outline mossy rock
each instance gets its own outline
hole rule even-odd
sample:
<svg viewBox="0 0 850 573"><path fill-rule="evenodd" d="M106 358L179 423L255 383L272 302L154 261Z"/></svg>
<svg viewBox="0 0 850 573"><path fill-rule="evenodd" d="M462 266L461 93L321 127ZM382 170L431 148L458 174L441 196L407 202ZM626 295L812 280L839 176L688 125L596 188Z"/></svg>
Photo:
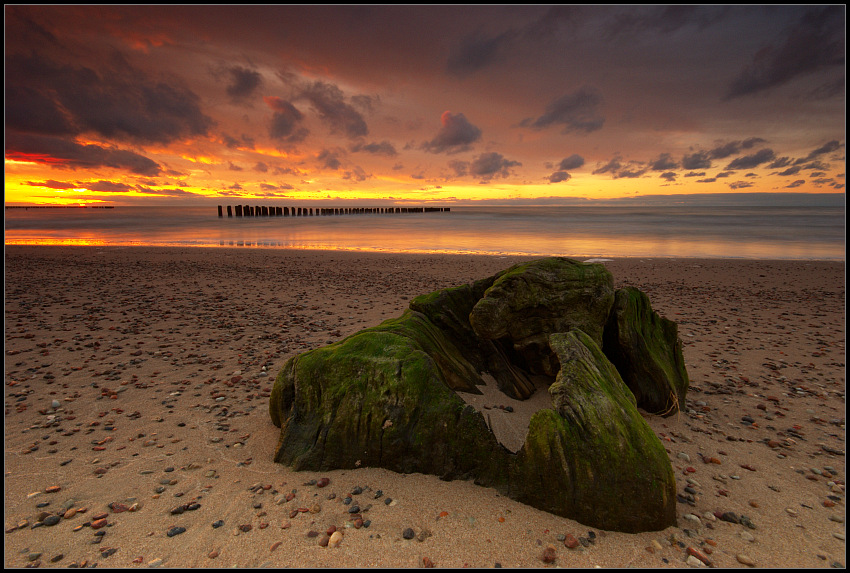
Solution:
<svg viewBox="0 0 850 573"><path fill-rule="evenodd" d="M503 449L487 426L481 414L465 404L452 389L474 390L477 374L432 324L422 314L407 310L399 319L392 319L333 344L295 356L286 363L275 381L270 400L270 415L274 424L282 429L274 461L290 465L296 469L324 470L365 466L381 467L404 473L418 472L438 475L447 479L481 475L498 484L498 472L492 452ZM462 373L466 377L467 385L457 385Z"/></svg>
<svg viewBox="0 0 850 573"><path fill-rule="evenodd" d="M675 480L669 460L662 444L637 410L634 399L614 367L591 338L580 330L550 335L550 343L561 364L559 373L549 390L553 398L553 408L538 411L532 418L525 444L517 456L511 475L512 497L536 507L577 520L589 526L629 532L663 529L676 523L675 500Z"/></svg>
<svg viewBox="0 0 850 573"><path fill-rule="evenodd" d="M623 379L636 398L638 406L651 413L667 416L674 414L685 407L685 399L689 383L676 323L659 315L653 310L646 294L633 287L619 289L615 294L615 301L604 334L603 351L621 374Z"/></svg>
<svg viewBox="0 0 850 573"><path fill-rule="evenodd" d="M446 289L414 298L407 312L335 343L289 358L275 381L269 404L271 419L281 430L274 460L300 470L323 470L378 466L402 473L428 473L447 479L468 478L538 508L578 520L590 526L622 531L660 530L675 523L675 493L670 464L663 447L637 412L636 401L613 364L604 356L599 346L614 297L610 273L601 266L560 258L553 258L520 265L471 285ZM480 413L465 403L456 392L478 393L482 371L494 374L502 391L518 399L529 396L527 371L544 363L557 374L550 389L554 405L533 415L524 446L515 455L500 444ZM524 313L527 325L516 328L509 323ZM547 312L543 307L546 299L563 310ZM533 353L526 343L534 337Z"/></svg>
<svg viewBox="0 0 850 573"><path fill-rule="evenodd" d="M561 257L552 257L514 266L496 275L493 283L476 303L469 317L473 329L479 337L500 342L507 351L514 354L513 361L523 363L531 373L553 376L557 373L557 361L549 349L548 338L551 333L580 329L590 335L598 344L602 343L603 330L614 299L613 277L603 264L592 264Z"/></svg>

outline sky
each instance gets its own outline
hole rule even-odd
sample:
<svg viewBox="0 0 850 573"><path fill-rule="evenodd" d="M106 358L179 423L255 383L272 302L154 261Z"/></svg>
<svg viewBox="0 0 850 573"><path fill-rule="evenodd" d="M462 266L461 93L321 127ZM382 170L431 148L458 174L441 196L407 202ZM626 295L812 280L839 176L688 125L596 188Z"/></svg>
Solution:
<svg viewBox="0 0 850 573"><path fill-rule="evenodd" d="M667 6L5 6L5 204L184 205L258 203L272 205L438 205L611 199L700 194L845 194L845 9L844 5Z"/></svg>

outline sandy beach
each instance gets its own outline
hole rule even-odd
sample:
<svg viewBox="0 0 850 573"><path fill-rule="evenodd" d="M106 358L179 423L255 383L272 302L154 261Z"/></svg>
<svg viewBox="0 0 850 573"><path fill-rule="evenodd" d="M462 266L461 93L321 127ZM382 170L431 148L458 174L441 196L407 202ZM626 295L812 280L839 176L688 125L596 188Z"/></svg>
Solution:
<svg viewBox="0 0 850 573"><path fill-rule="evenodd" d="M274 378L286 359L399 315L414 296L482 278L528 258L223 248L5 247L5 343L4 566L9 567L423 567L825 567L845 565L845 262L642 258L605 260L617 286L636 286L648 294L655 310L678 323L691 384L685 411L668 418L645 416L669 453L677 481L678 527L638 534L603 531L529 507L467 481L446 482L430 475L400 475L378 468L298 473L271 461L279 432L268 416L268 398ZM366 511L369 527L354 528L344 499L351 495ZM320 547L319 540L333 527L343 532L338 547ZM512 412L492 408L492 418L522 415L520 406ZM564 545L567 534L582 541L575 549ZM554 547L554 562L541 560L548 546ZM511 428L512 419L491 421Z"/></svg>

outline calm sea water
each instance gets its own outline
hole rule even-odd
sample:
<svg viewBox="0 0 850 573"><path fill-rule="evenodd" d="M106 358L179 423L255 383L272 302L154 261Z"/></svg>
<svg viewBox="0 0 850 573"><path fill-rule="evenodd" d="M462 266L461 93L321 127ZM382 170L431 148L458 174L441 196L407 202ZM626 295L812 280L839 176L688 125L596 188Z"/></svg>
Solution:
<svg viewBox="0 0 850 573"><path fill-rule="evenodd" d="M136 246L177 246L267 248L409 252L584 256L589 257L662 257L845 260L845 216L844 207L635 207L595 206L519 207L452 207L451 211L408 214L365 214L332 216L227 218L218 218L216 206L187 208L161 207L117 207L113 209L5 209L5 244Z"/></svg>

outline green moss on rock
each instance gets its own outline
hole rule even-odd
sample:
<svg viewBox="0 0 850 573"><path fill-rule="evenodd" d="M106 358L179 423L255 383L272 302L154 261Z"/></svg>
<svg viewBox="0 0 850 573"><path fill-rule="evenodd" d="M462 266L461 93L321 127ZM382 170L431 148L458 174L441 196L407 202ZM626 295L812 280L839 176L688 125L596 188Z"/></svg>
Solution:
<svg viewBox="0 0 850 573"><path fill-rule="evenodd" d="M646 294L632 286L616 291L614 304L604 332L603 350L620 373L637 400L639 406L649 412L669 416L684 408L686 395L689 383L676 323L660 316L652 310L649 300Z"/></svg>
<svg viewBox="0 0 850 573"><path fill-rule="evenodd" d="M338 342L289 358L275 380L270 399L270 418L281 430L274 460L302 471L374 466L404 473L421 472L448 478L467 478L546 511L576 519L591 526L622 531L659 530L675 523L675 492L670 463L661 444L637 412L636 401L614 364L600 350L599 343L615 321L605 324L609 316L635 314L637 322L647 319L638 301L630 311L627 298L620 302L625 312L610 312L614 299L611 274L603 267L562 258L551 258L516 266L477 282L416 297L403 314ZM478 392L482 372L492 373L503 392L517 398L527 397L533 390L525 369L558 374L550 388L554 407L539 411L532 418L524 447L515 455L499 444L482 415L460 399L456 392ZM669 341L670 326L660 322L658 337ZM637 325L635 338L657 336Z"/></svg>
<svg viewBox="0 0 850 573"><path fill-rule="evenodd" d="M580 330L551 335L550 342L561 363L561 370L549 390L553 398L553 409L540 410L532 418L525 444L517 457L511 476L512 497L556 514L566 516L591 526L630 532L662 529L675 524L675 481L668 457L661 443L637 410L633 398L614 367L591 338Z"/></svg>

